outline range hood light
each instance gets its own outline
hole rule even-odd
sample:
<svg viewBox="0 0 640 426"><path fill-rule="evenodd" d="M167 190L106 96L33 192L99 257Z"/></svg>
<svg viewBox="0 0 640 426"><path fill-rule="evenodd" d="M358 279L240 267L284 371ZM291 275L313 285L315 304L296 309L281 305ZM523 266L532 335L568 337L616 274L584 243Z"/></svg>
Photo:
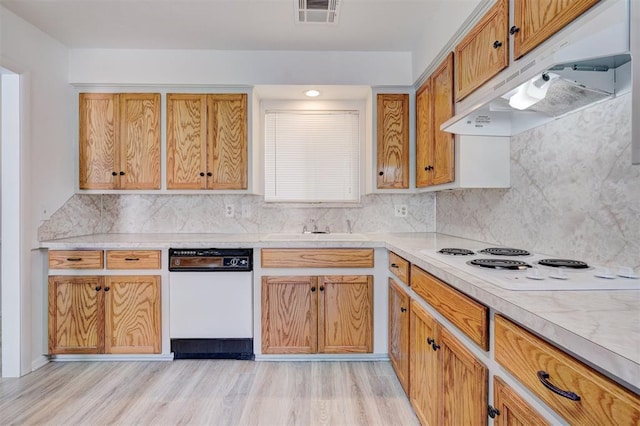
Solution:
<svg viewBox="0 0 640 426"><path fill-rule="evenodd" d="M542 75L524 83L518 87L515 93L509 99L509 105L514 108L520 110L525 110L543 99L546 95L552 80L559 76L556 74L543 73Z"/></svg>

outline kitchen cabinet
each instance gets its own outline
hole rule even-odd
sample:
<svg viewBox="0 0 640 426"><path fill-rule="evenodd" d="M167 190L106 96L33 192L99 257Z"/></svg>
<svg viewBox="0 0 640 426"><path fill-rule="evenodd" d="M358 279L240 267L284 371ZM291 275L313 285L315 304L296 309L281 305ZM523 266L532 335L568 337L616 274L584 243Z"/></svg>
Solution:
<svg viewBox="0 0 640 426"><path fill-rule="evenodd" d="M429 314L417 301L412 300L410 310L410 331L411 335L410 356L410 400L419 419L423 425L454 425L469 424L478 425L487 424L488 370L473 354L442 325Z"/></svg>
<svg viewBox="0 0 640 426"><path fill-rule="evenodd" d="M399 380L406 394L409 395L409 320L410 298L400 285L396 283L393 279L389 278L389 317L388 346L389 358Z"/></svg>
<svg viewBox="0 0 640 426"><path fill-rule="evenodd" d="M160 276L49 276L48 302L49 354L141 353L160 353Z"/></svg>
<svg viewBox="0 0 640 426"><path fill-rule="evenodd" d="M494 425L505 426L545 426L550 424L545 418L533 408L520 396L498 376L494 376L494 399L493 406L489 408L490 414L494 419Z"/></svg>
<svg viewBox="0 0 640 426"><path fill-rule="evenodd" d="M456 45L455 52L456 69L455 84L455 95L456 101L460 101L509 65L508 41L508 21L509 15L508 0L499 0L460 42Z"/></svg>
<svg viewBox="0 0 640 426"><path fill-rule="evenodd" d="M263 268L372 268L374 265L374 250L366 248L324 248L312 249L282 248L266 248L261 250L261 264Z"/></svg>
<svg viewBox="0 0 640 426"><path fill-rule="evenodd" d="M262 281L262 352L266 354L346 353L368 353L372 352L373 334L373 277L365 275L329 276L263 276Z"/></svg>
<svg viewBox="0 0 640 426"><path fill-rule="evenodd" d="M455 178L455 143L454 134L440 131L440 125L446 121L454 115L454 100L453 93L454 77L453 54L449 54L446 58L423 84L416 93L416 187L424 187L452 182Z"/></svg>
<svg viewBox="0 0 640 426"><path fill-rule="evenodd" d="M80 93L79 101L79 189L160 189L160 94L154 93Z"/></svg>
<svg viewBox="0 0 640 426"><path fill-rule="evenodd" d="M50 354L161 353L161 280L159 275L107 275L102 271L104 267L104 250L50 250L49 255L48 302L48 345ZM139 270L160 269L160 250L107 250L107 269L114 270L120 269ZM65 275L60 275L57 271L65 271ZM81 271L87 275L73 274Z"/></svg>
<svg viewBox="0 0 640 426"><path fill-rule="evenodd" d="M476 344L487 352L489 349L489 308L451 287L447 284L416 266L412 264L411 275L411 287L414 291Z"/></svg>
<svg viewBox="0 0 640 426"><path fill-rule="evenodd" d="M98 276L50 276L48 286L48 340L49 354L91 354L104 352L104 292L100 290L104 287L104 277Z"/></svg>
<svg viewBox="0 0 640 426"><path fill-rule="evenodd" d="M409 94L377 94L377 189L405 189L409 187Z"/></svg>
<svg viewBox="0 0 640 426"><path fill-rule="evenodd" d="M167 189L215 189L220 190L247 189L248 174L247 139L247 94L167 94Z"/></svg>
<svg viewBox="0 0 640 426"><path fill-rule="evenodd" d="M501 315L495 315L495 359L503 367L570 424L597 424L638 425L640 421L640 396L625 389L563 351L524 329Z"/></svg>
<svg viewBox="0 0 640 426"><path fill-rule="evenodd" d="M513 25L510 29L510 33L514 35L514 59L519 59L559 31L594 5L600 0L543 1L537 0L515 0L514 5L514 20Z"/></svg>
<svg viewBox="0 0 640 426"><path fill-rule="evenodd" d="M389 254L389 261L388 270L392 273L403 283L410 286L410 269L411 265L408 261L395 253L390 251Z"/></svg>

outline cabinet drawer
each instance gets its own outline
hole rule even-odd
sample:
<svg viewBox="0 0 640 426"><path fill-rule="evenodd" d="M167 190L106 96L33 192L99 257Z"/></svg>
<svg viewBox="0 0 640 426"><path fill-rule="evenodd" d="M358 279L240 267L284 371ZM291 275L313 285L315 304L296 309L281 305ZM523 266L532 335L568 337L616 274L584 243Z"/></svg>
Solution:
<svg viewBox="0 0 640 426"><path fill-rule="evenodd" d="M489 350L488 334L488 308L427 273L413 264L411 270L411 286L414 290L418 294L441 314L450 321L484 350Z"/></svg>
<svg viewBox="0 0 640 426"><path fill-rule="evenodd" d="M53 250L49 252L49 269L101 269L104 267L103 250Z"/></svg>
<svg viewBox="0 0 640 426"><path fill-rule="evenodd" d="M640 424L640 398L564 352L497 314L495 320L495 358L500 364L571 424L599 424L636 425ZM572 400L553 391L544 385L539 377L548 373L547 383L562 390L574 393L580 400Z"/></svg>
<svg viewBox="0 0 640 426"><path fill-rule="evenodd" d="M410 263L403 258L392 252L389 252L389 270L401 280L405 284L409 285L410 268Z"/></svg>
<svg viewBox="0 0 640 426"><path fill-rule="evenodd" d="M374 266L374 249L261 249L261 264L263 268L370 268Z"/></svg>
<svg viewBox="0 0 640 426"><path fill-rule="evenodd" d="M107 269L160 269L161 265L161 255L159 250L109 250L107 253Z"/></svg>

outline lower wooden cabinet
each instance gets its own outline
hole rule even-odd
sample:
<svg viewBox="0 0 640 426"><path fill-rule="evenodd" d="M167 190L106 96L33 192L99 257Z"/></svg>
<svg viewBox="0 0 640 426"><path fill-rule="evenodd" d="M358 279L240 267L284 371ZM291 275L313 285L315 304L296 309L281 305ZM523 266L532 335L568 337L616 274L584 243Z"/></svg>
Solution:
<svg viewBox="0 0 640 426"><path fill-rule="evenodd" d="M519 395L501 379L494 375L494 406L489 409L493 409L494 425L507 426L545 426L550 424Z"/></svg>
<svg viewBox="0 0 640 426"><path fill-rule="evenodd" d="M348 275L346 276L266 276L262 278L262 353L267 354L349 353L372 353L373 335L373 277L368 275Z"/></svg>
<svg viewBox="0 0 640 426"><path fill-rule="evenodd" d="M50 276L48 294L49 298L48 309L49 354L149 353L161 353L160 276Z"/></svg>
<svg viewBox="0 0 640 426"><path fill-rule="evenodd" d="M410 356L410 399L418 417L423 425L480 425L487 424L488 380L488 369L444 327L440 324L416 301L412 301L410 311L410 331L411 335Z"/></svg>
<svg viewBox="0 0 640 426"><path fill-rule="evenodd" d="M388 349L390 361L403 388L406 394L409 396L409 320L410 298L400 285L390 278L389 281L389 319L388 342Z"/></svg>
<svg viewBox="0 0 640 426"><path fill-rule="evenodd" d="M545 341L504 317L500 315L495 315L495 358L497 362L570 424L625 425L640 425L640 396L622 387L565 352Z"/></svg>

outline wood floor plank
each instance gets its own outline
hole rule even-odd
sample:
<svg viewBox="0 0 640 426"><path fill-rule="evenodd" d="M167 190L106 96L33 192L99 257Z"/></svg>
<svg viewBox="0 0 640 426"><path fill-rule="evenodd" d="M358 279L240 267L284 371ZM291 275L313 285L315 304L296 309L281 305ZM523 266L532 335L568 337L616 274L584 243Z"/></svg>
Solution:
<svg viewBox="0 0 640 426"><path fill-rule="evenodd" d="M388 362L263 362L220 360L178 360L171 362L54 362L20 379L0 379L0 425L87 425L102 424L139 425L143 424L166 425L278 425L419 425L418 421Z"/></svg>

